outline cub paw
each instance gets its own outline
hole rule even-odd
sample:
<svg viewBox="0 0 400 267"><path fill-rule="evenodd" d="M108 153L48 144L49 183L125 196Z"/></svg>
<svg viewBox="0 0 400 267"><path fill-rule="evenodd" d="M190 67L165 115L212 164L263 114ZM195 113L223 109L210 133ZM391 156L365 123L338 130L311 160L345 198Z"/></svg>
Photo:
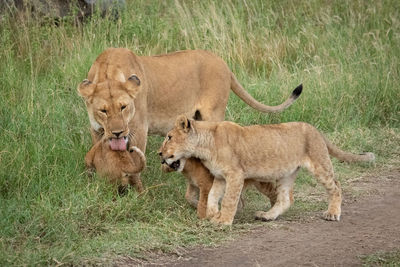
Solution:
<svg viewBox="0 0 400 267"><path fill-rule="evenodd" d="M324 219L328 221L340 221L340 214L334 214L327 211L326 210L323 214Z"/></svg>
<svg viewBox="0 0 400 267"><path fill-rule="evenodd" d="M216 219L220 217L221 215L220 211L216 210L213 210L207 209L206 214L206 218L211 219Z"/></svg>
<svg viewBox="0 0 400 267"><path fill-rule="evenodd" d="M209 220L213 223L221 225L232 225L232 220L227 220L223 218L219 217L218 218L214 217Z"/></svg>
<svg viewBox="0 0 400 267"><path fill-rule="evenodd" d="M267 212L259 211L258 210L255 214L255 218L256 220L267 221L271 221L275 220L277 216L271 214Z"/></svg>
<svg viewBox="0 0 400 267"><path fill-rule="evenodd" d="M218 206L214 205L210 205L208 202L208 205L206 209L206 218L215 218L213 217L217 218L221 216L221 214L219 210Z"/></svg>
<svg viewBox="0 0 400 267"><path fill-rule="evenodd" d="M86 173L89 178L93 178L96 171L96 169L92 167L87 167L86 172Z"/></svg>
<svg viewBox="0 0 400 267"><path fill-rule="evenodd" d="M166 164L162 164L161 167L162 172L167 173L172 172L175 170L173 169Z"/></svg>

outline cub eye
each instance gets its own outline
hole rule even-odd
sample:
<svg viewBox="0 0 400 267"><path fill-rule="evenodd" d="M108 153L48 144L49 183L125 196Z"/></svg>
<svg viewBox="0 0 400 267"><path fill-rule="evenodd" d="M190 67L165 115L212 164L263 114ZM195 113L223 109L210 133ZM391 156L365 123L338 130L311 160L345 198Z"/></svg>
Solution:
<svg viewBox="0 0 400 267"><path fill-rule="evenodd" d="M126 105L122 105L124 106L121 106L121 111L123 111L126 107Z"/></svg>
<svg viewBox="0 0 400 267"><path fill-rule="evenodd" d="M100 111L105 114L107 114L107 110L103 109L100 110Z"/></svg>
<svg viewBox="0 0 400 267"><path fill-rule="evenodd" d="M172 137L171 135L168 135L167 139L168 138L169 141Z"/></svg>

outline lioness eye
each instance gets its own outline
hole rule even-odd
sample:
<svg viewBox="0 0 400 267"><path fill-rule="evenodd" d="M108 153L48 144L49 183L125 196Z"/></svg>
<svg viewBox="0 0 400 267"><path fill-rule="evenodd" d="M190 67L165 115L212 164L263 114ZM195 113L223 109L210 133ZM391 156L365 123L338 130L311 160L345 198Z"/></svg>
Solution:
<svg viewBox="0 0 400 267"><path fill-rule="evenodd" d="M100 111L105 114L107 114L107 111L105 109L101 109Z"/></svg>
<svg viewBox="0 0 400 267"><path fill-rule="evenodd" d="M125 109L126 107L126 105L122 105L124 106L121 106L121 111Z"/></svg>
<svg viewBox="0 0 400 267"><path fill-rule="evenodd" d="M168 139L169 141L172 137L173 136L168 135Z"/></svg>

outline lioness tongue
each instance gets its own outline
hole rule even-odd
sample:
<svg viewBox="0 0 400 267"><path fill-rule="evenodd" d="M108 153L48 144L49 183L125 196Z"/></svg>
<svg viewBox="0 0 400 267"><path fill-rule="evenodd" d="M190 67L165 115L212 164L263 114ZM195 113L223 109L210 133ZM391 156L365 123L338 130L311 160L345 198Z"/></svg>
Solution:
<svg viewBox="0 0 400 267"><path fill-rule="evenodd" d="M117 138L119 139L114 138L110 140L110 146L111 150L124 151L125 151L127 146L126 144L126 140L123 138Z"/></svg>

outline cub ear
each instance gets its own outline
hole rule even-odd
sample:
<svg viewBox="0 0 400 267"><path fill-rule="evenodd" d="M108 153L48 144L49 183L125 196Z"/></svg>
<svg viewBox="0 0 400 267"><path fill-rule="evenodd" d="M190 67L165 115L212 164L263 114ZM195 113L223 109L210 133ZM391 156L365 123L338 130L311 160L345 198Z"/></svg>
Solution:
<svg viewBox="0 0 400 267"><path fill-rule="evenodd" d="M127 89L129 94L134 98L139 90L141 82L137 75L133 74L132 74L124 84L125 88Z"/></svg>
<svg viewBox="0 0 400 267"><path fill-rule="evenodd" d="M96 85L87 79L84 79L79 85L77 89L78 89L78 94L82 97L86 99L93 95Z"/></svg>
<svg viewBox="0 0 400 267"><path fill-rule="evenodd" d="M190 120L184 115L180 115L177 119L175 125L175 127L181 130L183 130L183 132L188 133L191 129L192 125L191 120Z"/></svg>

